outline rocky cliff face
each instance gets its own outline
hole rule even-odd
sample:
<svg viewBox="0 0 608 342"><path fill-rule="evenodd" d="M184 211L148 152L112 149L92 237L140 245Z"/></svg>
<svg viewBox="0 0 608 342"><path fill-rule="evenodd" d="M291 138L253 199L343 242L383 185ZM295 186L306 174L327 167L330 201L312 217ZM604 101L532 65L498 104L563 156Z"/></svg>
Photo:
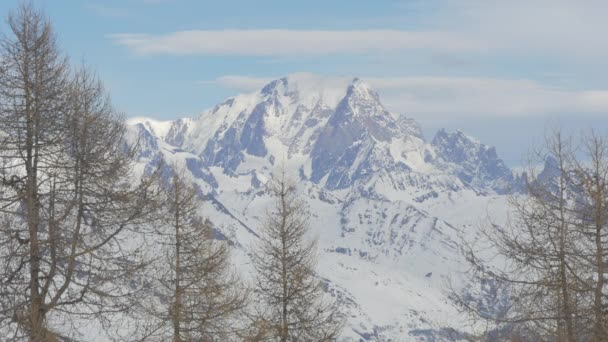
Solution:
<svg viewBox="0 0 608 342"><path fill-rule="evenodd" d="M477 188L488 188L493 190L500 194L504 194L515 191L520 191L522 188L521 180L515 177L513 173L497 155L495 148L483 144L476 139L468 136L460 131L452 132L448 132L442 129L438 131L432 141L432 145L435 149L437 158L436 160L437 164L455 175L462 181L467 184Z"/></svg>

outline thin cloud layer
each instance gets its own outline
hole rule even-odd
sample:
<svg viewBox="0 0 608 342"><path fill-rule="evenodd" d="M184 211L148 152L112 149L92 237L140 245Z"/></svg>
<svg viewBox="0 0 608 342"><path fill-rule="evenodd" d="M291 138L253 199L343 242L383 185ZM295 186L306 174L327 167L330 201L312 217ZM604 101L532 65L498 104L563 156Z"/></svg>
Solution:
<svg viewBox="0 0 608 342"><path fill-rule="evenodd" d="M245 92L249 92L254 91L260 89L265 85L277 78L270 78L256 77L233 75L227 75L225 76L221 76L214 80L200 81L197 83L202 84L213 84L218 85L225 88Z"/></svg>
<svg viewBox="0 0 608 342"><path fill-rule="evenodd" d="M358 28L349 30L285 29L260 29L184 30L155 35L151 34L123 33L107 36L116 43L140 55L258 56L271 57L312 56L397 53L404 51L417 51L423 53L439 53L461 58L480 55L491 56L546 57L553 60L604 61L608 56L608 48L601 33L608 30L605 14L608 10L608 2L592 0L587 1L547 0L530 1L518 0L500 2L477 0L428 0L442 5L419 21L424 24L425 30L379 29ZM399 9L395 9L395 15L399 15Z"/></svg>
<svg viewBox="0 0 608 342"><path fill-rule="evenodd" d="M369 83L376 87L384 98L386 105L401 112L423 114L427 117L456 119L467 117L523 117L547 114L572 113L605 114L608 110L608 90L573 90L556 88L531 80L518 80L483 78L435 77L407 77L405 78L370 78Z"/></svg>
<svg viewBox="0 0 608 342"><path fill-rule="evenodd" d="M316 56L340 54L360 54L397 51L411 49L420 49L445 52L466 51L478 51L484 48L484 43L447 32L412 32L396 30L346 30L342 31L308 30L271 29L267 30L202 30L180 31L162 35L134 34L121 34L109 35L115 42L128 48L137 54L148 55L229 55L252 56Z"/></svg>
<svg viewBox="0 0 608 342"><path fill-rule="evenodd" d="M531 80L517 80L486 78L444 77L399 77L391 78L366 77L361 78L378 91L383 101L391 110L401 113L411 114L428 119L448 118L452 119L478 117L518 117L557 113L590 113L603 114L608 112L608 90L577 90L559 89ZM239 92L248 92L260 89L274 78L229 75L201 83L210 83Z"/></svg>

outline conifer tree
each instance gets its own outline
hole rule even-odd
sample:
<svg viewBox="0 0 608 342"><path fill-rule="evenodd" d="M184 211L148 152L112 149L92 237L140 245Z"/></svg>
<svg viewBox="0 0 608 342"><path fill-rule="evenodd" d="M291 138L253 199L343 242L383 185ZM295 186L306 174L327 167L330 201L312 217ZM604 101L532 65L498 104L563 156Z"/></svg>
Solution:
<svg viewBox="0 0 608 342"><path fill-rule="evenodd" d="M201 204L196 188L177 167L173 166L174 171L168 184L164 185L164 206L161 210L162 219L157 223L156 236L153 247L158 257L153 263L150 284L154 295L159 301L150 301L151 305L146 308L153 318L152 333L147 340L171 341L227 341L235 337L239 327L237 320L246 303L247 295L230 266L230 252L228 242L214 239L214 232L210 222L203 220L198 214Z"/></svg>
<svg viewBox="0 0 608 342"><path fill-rule="evenodd" d="M268 213L262 226L259 243L253 254L253 263L257 274L254 291L260 301L259 319L255 322L259 326L264 326L265 339L258 336L258 340L286 341L333 341L339 336L342 325L337 313L335 303L327 299L315 272L317 252L317 241L310 239L309 232L308 214L304 201L298 196L295 183L287 179L284 170L278 177L270 181L268 189L274 200L273 206Z"/></svg>

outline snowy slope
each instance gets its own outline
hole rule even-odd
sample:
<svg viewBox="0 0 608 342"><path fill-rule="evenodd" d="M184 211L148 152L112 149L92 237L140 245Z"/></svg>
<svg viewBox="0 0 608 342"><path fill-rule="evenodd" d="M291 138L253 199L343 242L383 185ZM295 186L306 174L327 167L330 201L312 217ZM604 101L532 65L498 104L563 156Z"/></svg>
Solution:
<svg viewBox="0 0 608 342"><path fill-rule="evenodd" d="M412 119L389 111L383 106L377 93L360 79L326 78L310 74L295 74L271 82L259 91L231 98L196 117L164 122L141 118L131 120L130 133L140 144L138 168L143 172L161 157L185 168L199 187L206 204L201 212L212 221L221 235L233 241L237 247L235 258L246 279L250 274L248 251L257 238L258 227L270 199L263 186L281 164L298 180L299 190L308 201L313 235L319 238L319 276L327 281L329 292L339 300L348 323L344 333L344 341L394 341L453 340L469 331L464 319L449 300L446 285L449 278L458 286L472 285L465 272L467 266L459 250L460 239L474 235L477 226L488 213L501 221L506 211L506 194L516 188L520 182L497 156L495 150L461 133L439 132L431 144L425 140L417 123Z"/></svg>

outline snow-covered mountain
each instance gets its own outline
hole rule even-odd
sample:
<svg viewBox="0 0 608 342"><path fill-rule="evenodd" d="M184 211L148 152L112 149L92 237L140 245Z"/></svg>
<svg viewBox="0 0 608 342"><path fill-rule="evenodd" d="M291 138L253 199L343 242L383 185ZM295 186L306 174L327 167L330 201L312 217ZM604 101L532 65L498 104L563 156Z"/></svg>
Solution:
<svg viewBox="0 0 608 342"><path fill-rule="evenodd" d="M327 284L328 291L339 300L348 323L344 335L345 341L388 341L453 340L467 333L466 318L461 316L448 298L447 281L460 287L477 285L463 272L468 268L459 250L460 239L474 235L478 224L489 214L499 221L506 215L506 194L521 188L521 182L497 155L495 150L460 132L439 131L430 144L426 141L418 124L411 118L388 111L375 91L360 79L327 78L309 74L296 74L270 82L259 91L231 98L196 117L164 122L141 118L130 120L130 132L139 142L139 169L144 172L161 157L188 170L193 180L200 188L205 205L201 212L212 221L221 236L232 240L237 248L235 258L246 279L250 270L248 254L252 242L256 241L260 220L270 200L263 185L282 164L298 181L302 193L308 201L313 231L320 241L319 274Z"/></svg>

